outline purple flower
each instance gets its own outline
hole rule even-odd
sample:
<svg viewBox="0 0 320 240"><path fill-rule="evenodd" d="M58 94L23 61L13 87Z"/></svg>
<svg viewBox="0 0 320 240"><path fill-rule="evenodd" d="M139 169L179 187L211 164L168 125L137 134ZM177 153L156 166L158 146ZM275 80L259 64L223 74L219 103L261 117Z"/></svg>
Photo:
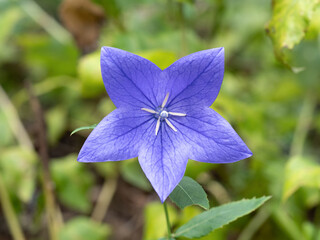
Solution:
<svg viewBox="0 0 320 240"><path fill-rule="evenodd" d="M103 47L101 53L101 68L103 80L107 91L111 99L117 108L102 120L89 136L81 149L78 159L81 162L93 162L116 161L137 157L142 168L163 203L184 175L188 159L193 159L201 162L218 163L230 163L252 156L251 152L227 121L216 112L209 108L216 98L218 94L222 83L224 71L224 48L217 48L197 52L180 59L164 70L159 69L155 64L139 56L119 49L108 47Z"/></svg>

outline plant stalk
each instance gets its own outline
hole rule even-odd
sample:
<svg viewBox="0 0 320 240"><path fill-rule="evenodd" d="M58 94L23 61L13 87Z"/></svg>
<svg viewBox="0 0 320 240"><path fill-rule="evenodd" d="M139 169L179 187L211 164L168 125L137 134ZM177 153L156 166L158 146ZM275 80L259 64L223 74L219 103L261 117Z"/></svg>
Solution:
<svg viewBox="0 0 320 240"><path fill-rule="evenodd" d="M171 230L171 225L170 223L168 211L166 202L164 202L163 205L164 206L164 210L166 218L167 227L168 235L168 240L170 240L172 235Z"/></svg>
<svg viewBox="0 0 320 240"><path fill-rule="evenodd" d="M0 176L0 198L3 211L6 220L13 238L15 240L25 240L25 238L22 230L16 215L13 207L10 201L9 195L6 187L3 182L1 175Z"/></svg>

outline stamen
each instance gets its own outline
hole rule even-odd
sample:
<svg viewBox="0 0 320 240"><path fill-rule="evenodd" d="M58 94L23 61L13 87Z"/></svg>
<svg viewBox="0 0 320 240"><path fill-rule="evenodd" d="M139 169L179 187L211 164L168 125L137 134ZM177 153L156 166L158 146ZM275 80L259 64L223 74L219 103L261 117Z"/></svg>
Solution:
<svg viewBox="0 0 320 240"><path fill-rule="evenodd" d="M161 108L164 108L168 100L169 94L170 93L167 93L163 102L161 106Z"/></svg>
<svg viewBox="0 0 320 240"><path fill-rule="evenodd" d="M146 108L141 108L141 110L151 113L156 114L154 113L158 113L156 111Z"/></svg>
<svg viewBox="0 0 320 240"><path fill-rule="evenodd" d="M160 116L157 121L155 132L155 134L156 136L158 132L160 127Z"/></svg>
<svg viewBox="0 0 320 240"><path fill-rule="evenodd" d="M181 116L182 117L188 115L184 113L168 112L170 115L177 116Z"/></svg>
<svg viewBox="0 0 320 240"><path fill-rule="evenodd" d="M176 133L177 131L177 130L167 118L165 118L165 120L169 127L172 128Z"/></svg>

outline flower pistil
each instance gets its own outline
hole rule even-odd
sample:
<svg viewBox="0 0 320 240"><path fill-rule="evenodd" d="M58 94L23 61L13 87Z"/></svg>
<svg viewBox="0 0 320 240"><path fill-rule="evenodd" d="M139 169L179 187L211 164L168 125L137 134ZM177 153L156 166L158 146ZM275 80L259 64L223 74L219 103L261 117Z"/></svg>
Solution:
<svg viewBox="0 0 320 240"><path fill-rule="evenodd" d="M174 116L183 117L187 115L184 113L171 112L166 109L165 107L167 103L169 97L169 93L167 93L162 103L158 108L154 110L146 108L141 108L141 110L154 114L155 118L157 118L157 122L155 131L155 135L157 135L160 127L160 123L163 121L165 121L170 128L174 131L177 132L177 130L173 125L168 119L170 115Z"/></svg>

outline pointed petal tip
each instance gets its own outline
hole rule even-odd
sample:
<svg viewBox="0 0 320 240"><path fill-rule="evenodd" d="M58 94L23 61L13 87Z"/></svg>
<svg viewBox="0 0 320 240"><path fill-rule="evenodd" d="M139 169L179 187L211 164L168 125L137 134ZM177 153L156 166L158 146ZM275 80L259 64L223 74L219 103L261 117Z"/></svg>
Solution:
<svg viewBox="0 0 320 240"><path fill-rule="evenodd" d="M77 158L77 162L85 163L92 162L87 160L86 160L85 156L81 153L81 149L80 152Z"/></svg>
<svg viewBox="0 0 320 240"><path fill-rule="evenodd" d="M86 162L88 161L84 161L83 158L82 158L78 156L77 161L78 162L82 162L80 163Z"/></svg>
<svg viewBox="0 0 320 240"><path fill-rule="evenodd" d="M250 158L253 154L250 149L248 149L247 156L246 158Z"/></svg>
<svg viewBox="0 0 320 240"><path fill-rule="evenodd" d="M160 201L163 205L164 203L165 202L167 198L159 197L160 199Z"/></svg>
<svg viewBox="0 0 320 240"><path fill-rule="evenodd" d="M158 195L162 204L164 203L169 196L171 192L169 193L163 193L161 194L157 192Z"/></svg>

